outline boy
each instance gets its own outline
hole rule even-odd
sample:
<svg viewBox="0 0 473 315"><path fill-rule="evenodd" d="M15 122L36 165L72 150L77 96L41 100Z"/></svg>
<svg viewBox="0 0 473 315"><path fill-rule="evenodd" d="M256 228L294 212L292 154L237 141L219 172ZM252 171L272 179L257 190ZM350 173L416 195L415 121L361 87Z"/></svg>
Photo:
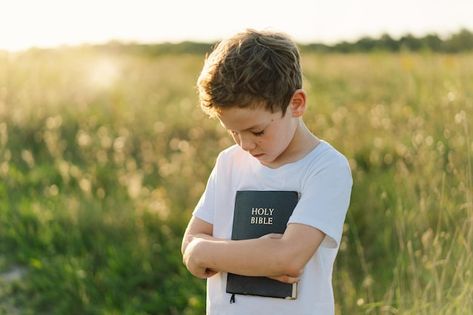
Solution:
<svg viewBox="0 0 473 315"><path fill-rule="evenodd" d="M334 301L331 280L333 264L339 247L343 224L349 203L352 183L351 173L346 158L327 143L311 133L302 120L306 107L306 95L302 87L302 76L299 53L295 44L285 34L248 30L221 42L208 57L198 81L199 96L203 110L211 116L216 117L224 128L228 130L236 143L220 153L203 194L194 211L185 233L182 244L183 262L193 275L207 280L207 314L227 315L270 314L318 314L325 315L334 313ZM235 195L238 190L282 190L299 192L300 198L283 235L270 234L256 239L231 241ZM230 302L231 294L226 293L226 281L228 272L248 276L264 276L288 283L298 282L298 292L296 300L290 300L237 294L234 304Z"/></svg>

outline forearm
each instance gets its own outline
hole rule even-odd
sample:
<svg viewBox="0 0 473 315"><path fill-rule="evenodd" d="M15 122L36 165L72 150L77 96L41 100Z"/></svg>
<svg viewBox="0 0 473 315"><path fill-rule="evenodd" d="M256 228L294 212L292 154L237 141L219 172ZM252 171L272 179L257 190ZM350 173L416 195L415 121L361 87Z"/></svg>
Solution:
<svg viewBox="0 0 473 315"><path fill-rule="evenodd" d="M206 238L212 239L213 229L213 225L196 217L192 217L189 222L183 237L181 248L181 252L183 256L183 261L189 271L195 276L201 278L207 278L215 274L215 271L205 267L199 265L195 263L191 254L193 252L192 247L200 240Z"/></svg>
<svg viewBox="0 0 473 315"><path fill-rule="evenodd" d="M208 235L195 235L186 248L183 257L186 265L190 271L194 270L220 272L229 272L242 275L277 277L281 276L298 277L308 261L313 255L323 240L325 234L317 229L301 224L289 224L283 236L268 235L261 238L237 241L216 239Z"/></svg>
<svg viewBox="0 0 473 315"><path fill-rule="evenodd" d="M181 247L181 254L184 255L188 246L193 240L197 239L216 240L218 240L210 235L202 233L197 233L195 234L186 234L184 238L183 239Z"/></svg>
<svg viewBox="0 0 473 315"><path fill-rule="evenodd" d="M285 275L295 277L299 276L300 272L300 268L297 264L293 264L291 255L290 246L284 239L264 238L237 241L225 240L218 240L214 238L201 239L197 240L195 246L192 246L192 255L197 264L209 269L217 271L229 272L249 276L266 276L271 277Z"/></svg>
<svg viewBox="0 0 473 315"><path fill-rule="evenodd" d="M213 225L193 216L188 225L184 234L181 246L181 253L184 254L189 244L194 239L199 237L202 238L207 236L210 237L213 233Z"/></svg>

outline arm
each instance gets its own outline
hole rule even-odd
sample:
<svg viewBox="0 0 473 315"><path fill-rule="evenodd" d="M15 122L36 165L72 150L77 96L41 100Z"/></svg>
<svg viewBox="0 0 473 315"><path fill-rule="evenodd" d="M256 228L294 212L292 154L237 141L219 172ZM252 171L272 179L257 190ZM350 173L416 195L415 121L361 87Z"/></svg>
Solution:
<svg viewBox="0 0 473 315"><path fill-rule="evenodd" d="M201 240L219 241L219 239L212 237L213 225L210 224L196 217L192 217L188 225L184 235L181 248L181 252L183 256L183 261L187 268L194 276L205 279L212 276L217 273L216 269L209 268L204 265L195 264L191 256L194 252L194 246ZM299 274L296 276L291 276L284 274L270 277L276 280L289 283L297 282ZM280 234L270 234L263 237L263 238L280 239L282 235ZM199 253L204 255L206 254L201 252Z"/></svg>
<svg viewBox="0 0 473 315"><path fill-rule="evenodd" d="M275 277L283 275L287 275L291 277L298 277L301 271L318 248L326 234L315 228L307 225L294 223L289 225L281 238L264 237L256 239L244 240L238 241L196 238L191 241L185 253L184 258L187 266L196 266L216 271L229 272L249 276L262 276Z"/></svg>
<svg viewBox="0 0 473 315"><path fill-rule="evenodd" d="M199 239L212 239L213 229L213 225L202 220L196 217L192 217L188 224L188 225L184 234L182 243L181 247L181 251L185 265L194 276L204 279L209 277L215 274L216 272L208 268L201 266L193 266L189 267L185 260L186 254L185 254L190 244L194 241L194 242Z"/></svg>
<svg viewBox="0 0 473 315"><path fill-rule="evenodd" d="M201 235L201 236L205 235L212 236L213 232L213 225L193 216L190 220L184 234L182 243L181 248L181 253L184 254L188 245L197 235Z"/></svg>

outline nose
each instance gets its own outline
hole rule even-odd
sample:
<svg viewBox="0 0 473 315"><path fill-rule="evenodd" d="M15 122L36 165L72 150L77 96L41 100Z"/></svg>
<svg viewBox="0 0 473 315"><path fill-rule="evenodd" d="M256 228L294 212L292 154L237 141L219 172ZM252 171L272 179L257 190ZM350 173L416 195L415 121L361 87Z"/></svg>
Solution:
<svg viewBox="0 0 473 315"><path fill-rule="evenodd" d="M240 134L239 137L239 144L242 149L246 151L250 151L254 149L256 147L256 143L252 140L250 136Z"/></svg>

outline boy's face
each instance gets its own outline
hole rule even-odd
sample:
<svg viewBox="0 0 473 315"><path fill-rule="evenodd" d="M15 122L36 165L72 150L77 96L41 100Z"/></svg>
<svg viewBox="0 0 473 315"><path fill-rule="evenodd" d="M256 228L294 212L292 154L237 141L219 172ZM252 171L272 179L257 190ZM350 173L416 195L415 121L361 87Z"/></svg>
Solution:
<svg viewBox="0 0 473 315"><path fill-rule="evenodd" d="M298 125L298 117L293 116L290 105L283 117L281 112L272 113L261 106L246 108L233 107L221 110L217 116L223 126L232 136L235 142L244 150L260 161L264 165L271 167L276 167L283 164L286 160L290 159L292 141L296 132Z"/></svg>

